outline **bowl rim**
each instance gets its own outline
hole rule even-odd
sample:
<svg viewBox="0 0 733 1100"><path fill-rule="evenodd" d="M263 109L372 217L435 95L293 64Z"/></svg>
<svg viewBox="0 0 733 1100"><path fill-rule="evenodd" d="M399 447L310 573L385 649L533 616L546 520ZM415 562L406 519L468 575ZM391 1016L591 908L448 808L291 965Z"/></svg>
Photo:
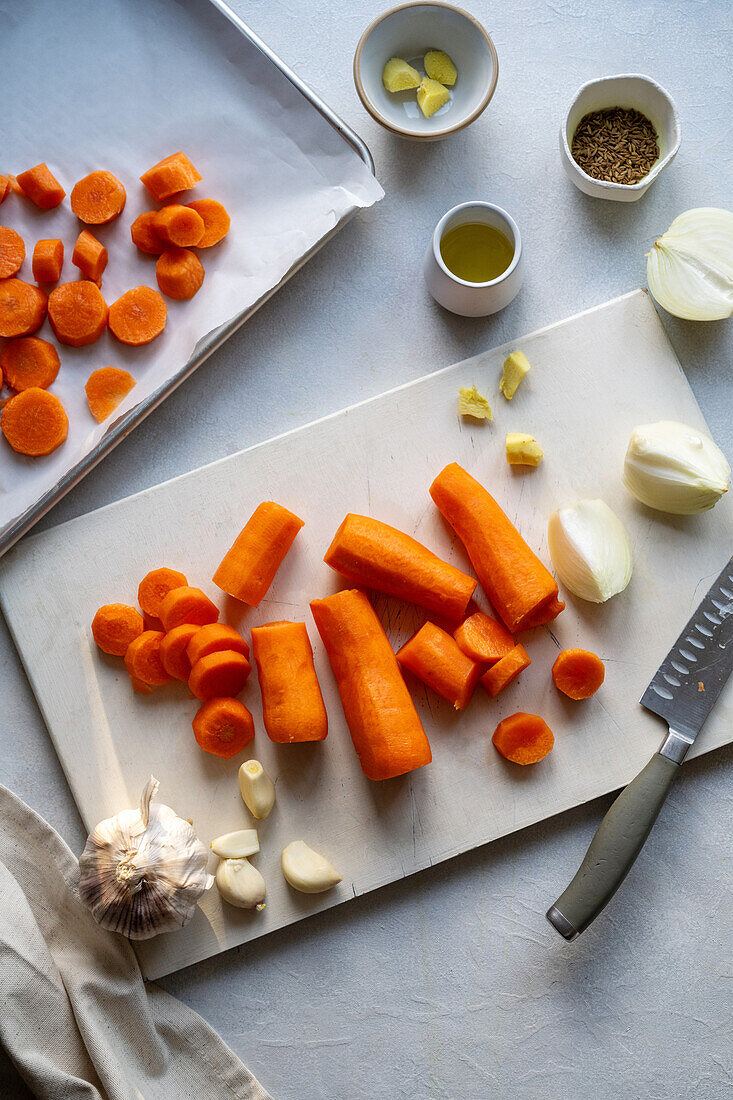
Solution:
<svg viewBox="0 0 733 1100"><path fill-rule="evenodd" d="M486 109L492 98L498 82L499 64L496 48L490 35L477 18L464 9L444 0L407 0L381 13L370 22L360 37L356 47L353 63L353 77L357 92L362 104L372 118L394 134L420 141L431 141L460 131L468 126ZM462 122L436 130L425 132L403 128L392 123L370 100L364 88L361 76L361 61L363 50L367 40L377 26L387 18L402 10L417 6L450 9L471 22L484 39L488 47L492 63L492 75L486 92L477 106Z"/></svg>
<svg viewBox="0 0 733 1100"><path fill-rule="evenodd" d="M431 240L433 256L440 269L454 282L463 287L474 289L486 289L499 284L507 279L519 265L523 249L523 244L519 227L513 218L505 209L494 203L484 200L468 200L456 205L444 213L436 225ZM451 216L464 209L478 207L487 208L496 212L502 216L511 227L514 238L514 255L510 264L502 273L493 279L482 282L474 282L462 279L449 269L443 260L440 250L440 243L445 225Z"/></svg>
<svg viewBox="0 0 733 1100"><path fill-rule="evenodd" d="M560 134L561 144L568 162L576 173L583 179L589 182L600 190L615 191L630 193L646 190L678 152L681 142L681 130L678 110L672 97L663 86L652 78L642 73L619 73L591 79L580 86L574 95L561 125ZM600 180L587 174L574 159L567 138L567 126L569 117L579 98L588 88L620 79L631 79L651 86L668 102L671 111L674 140L665 156L657 161L643 178L634 184L624 184L611 181Z"/></svg>

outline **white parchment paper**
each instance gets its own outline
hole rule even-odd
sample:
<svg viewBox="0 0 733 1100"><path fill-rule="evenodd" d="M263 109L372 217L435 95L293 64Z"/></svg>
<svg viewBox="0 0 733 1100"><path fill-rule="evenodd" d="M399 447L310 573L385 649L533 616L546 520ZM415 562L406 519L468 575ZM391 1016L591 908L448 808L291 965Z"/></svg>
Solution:
<svg viewBox="0 0 733 1100"><path fill-rule="evenodd" d="M8 110L0 114L0 172L18 173L44 160L67 190L67 197L58 209L44 213L23 197L11 194L0 207L0 223L15 228L25 239L27 256L19 277L32 281L31 258L36 240L60 236L66 249L61 282L75 280L80 272L70 263L74 242L82 226L71 213L68 196L75 182L96 168L112 171L128 189L124 213L109 226L89 227L110 252L101 291L109 304L130 287L144 284L157 288L154 257L145 256L132 245L129 226L141 211L157 207L137 177L164 156L183 148L204 178L183 200L217 197L230 211L233 227L222 244L199 252L206 271L203 287L189 303L169 300L166 331L150 345L137 349L125 348L108 333L87 349L58 346L62 366L52 390L62 400L70 419L68 440L51 456L34 459L16 455L2 437L0 441L0 532L73 468L118 418L155 391L187 362L200 339L254 305L326 234L358 207L369 206L383 197L382 189L357 154L278 69L206 0L25 0L0 6L0 67ZM131 371L138 383L109 420L99 426L89 412L83 387L93 369L111 364ZM56 343L47 321L37 335Z"/></svg>

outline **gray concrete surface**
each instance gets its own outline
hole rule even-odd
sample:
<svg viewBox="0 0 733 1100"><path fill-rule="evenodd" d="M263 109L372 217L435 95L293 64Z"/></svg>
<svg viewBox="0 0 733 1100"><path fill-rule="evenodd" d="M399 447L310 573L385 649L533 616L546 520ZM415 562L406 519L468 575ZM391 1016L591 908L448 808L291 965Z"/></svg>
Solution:
<svg viewBox="0 0 733 1100"><path fill-rule="evenodd" d="M62 521L641 285L647 248L679 212L699 204L733 207L731 146L732 39L729 0L523 0L468 4L494 35L500 59L499 87L488 111L472 128L442 144L413 146L387 136L362 110L351 82L351 57L358 35L381 6L373 0L305 4L303 0L234 0L239 13L365 137L388 197L350 225L233 339L52 512L44 525ZM203 1013L279 1100L550 1100L575 1097L718 1100L731 1091L730 1001L731 925L730 859L732 750L728 748L687 765L658 826L622 892L604 915L576 944L566 946L546 924L542 913L569 879L610 799L591 804L172 977L161 984ZM684 142L675 163L636 206L604 203L582 196L562 174L556 128L577 85L598 74L644 71L669 88L680 108ZM467 322L440 311L427 297L419 274L423 250L436 220L449 206L474 196L494 200L514 213L525 239L526 287L503 315ZM79 818L7 631L0 622L0 778L52 822L78 853L85 839ZM715 437L731 456L731 321L698 326L662 317Z"/></svg>

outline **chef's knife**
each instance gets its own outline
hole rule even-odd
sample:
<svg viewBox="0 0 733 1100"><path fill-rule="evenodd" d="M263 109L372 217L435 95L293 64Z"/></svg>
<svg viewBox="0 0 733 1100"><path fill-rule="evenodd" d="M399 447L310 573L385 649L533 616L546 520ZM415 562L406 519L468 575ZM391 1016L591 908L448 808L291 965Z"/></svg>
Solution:
<svg viewBox="0 0 733 1100"><path fill-rule="evenodd" d="M733 667L733 561L732 557L704 598L663 662L640 700L642 705L665 720L669 731L659 751L623 791L608 810L591 843L579 870L565 891L547 912L547 919L567 941L576 938L604 908L623 881L645 843L680 766L716 701Z"/></svg>

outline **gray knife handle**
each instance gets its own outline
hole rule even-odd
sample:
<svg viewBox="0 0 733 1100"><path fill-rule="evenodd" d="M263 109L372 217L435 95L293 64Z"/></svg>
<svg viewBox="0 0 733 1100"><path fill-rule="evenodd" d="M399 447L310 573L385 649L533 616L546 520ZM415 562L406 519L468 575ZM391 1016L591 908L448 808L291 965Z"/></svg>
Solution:
<svg viewBox="0 0 733 1100"><path fill-rule="evenodd" d="M584 930L604 908L623 881L641 850L654 824L673 781L679 770L679 764L657 752L644 768L621 793L608 810L593 839L578 871L568 887L546 914L548 920L565 939L572 940Z"/></svg>

